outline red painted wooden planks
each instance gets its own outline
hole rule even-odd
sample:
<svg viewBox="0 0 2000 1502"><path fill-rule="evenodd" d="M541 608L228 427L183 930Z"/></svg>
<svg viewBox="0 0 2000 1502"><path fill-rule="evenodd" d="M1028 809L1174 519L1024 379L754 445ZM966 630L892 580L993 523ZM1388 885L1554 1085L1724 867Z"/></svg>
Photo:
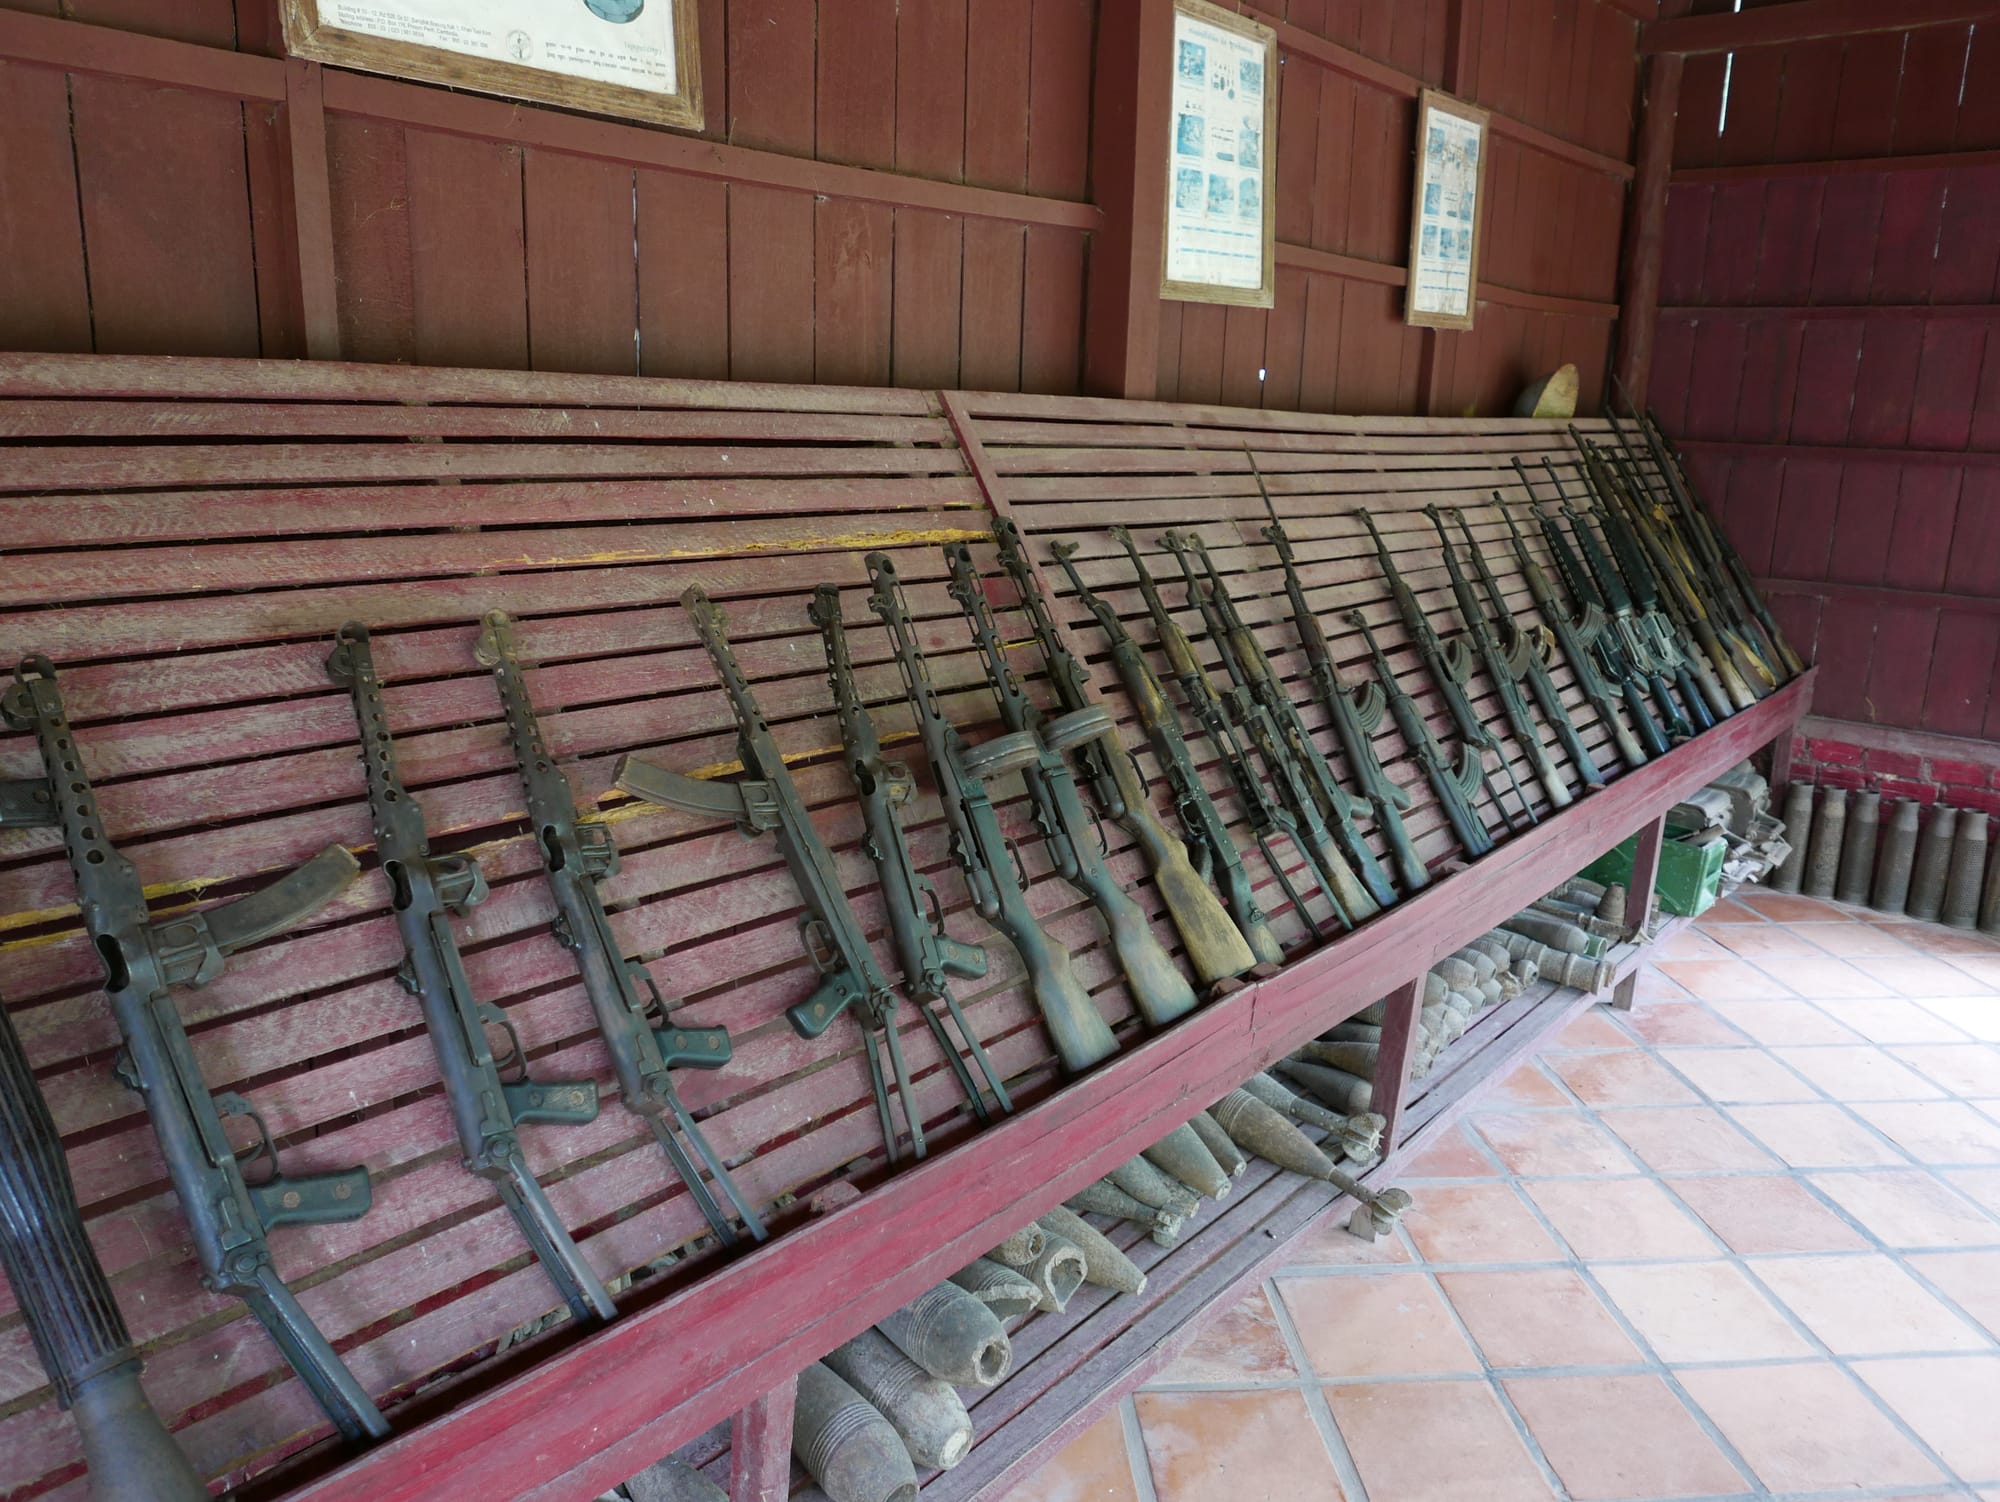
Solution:
<svg viewBox="0 0 2000 1502"><path fill-rule="evenodd" d="M0 136L8 145L0 155L0 261L10 269L9 294L0 301L0 347L87 352L92 339L70 132L70 104L66 78L53 72L0 63Z"/></svg>

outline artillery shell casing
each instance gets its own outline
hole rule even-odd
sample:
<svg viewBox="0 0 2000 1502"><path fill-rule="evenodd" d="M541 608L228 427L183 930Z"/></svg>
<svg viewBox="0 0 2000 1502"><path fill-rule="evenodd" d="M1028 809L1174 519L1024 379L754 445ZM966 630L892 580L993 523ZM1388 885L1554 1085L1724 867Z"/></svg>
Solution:
<svg viewBox="0 0 2000 1502"><path fill-rule="evenodd" d="M1200 1197L1171 1178L1142 1156L1135 1156L1111 1171L1107 1176L1115 1185L1142 1202L1185 1219L1197 1212Z"/></svg>
<svg viewBox="0 0 2000 1502"><path fill-rule="evenodd" d="M1919 829L1920 807L1915 800L1897 800L1890 814L1878 856L1871 907L1886 913L1900 914L1906 911Z"/></svg>
<svg viewBox="0 0 2000 1502"><path fill-rule="evenodd" d="M1560 919L1528 911L1516 915L1501 925L1505 929L1526 936L1555 949L1570 953L1587 954L1590 948L1590 936L1577 926Z"/></svg>
<svg viewBox="0 0 2000 1502"><path fill-rule="evenodd" d="M990 1258L1005 1265L1018 1267L1029 1265L1041 1254L1043 1234L1039 1226L1032 1222L1013 1233L987 1253Z"/></svg>
<svg viewBox="0 0 2000 1502"><path fill-rule="evenodd" d="M1838 869L1843 847L1847 814L1848 792L1845 788L1828 788L1823 793L1813 823L1809 850L1802 885L1804 895L1820 899L1832 898L1836 889Z"/></svg>
<svg viewBox="0 0 2000 1502"><path fill-rule="evenodd" d="M1387 1021L1387 1003L1386 998L1372 1003L1354 1014L1353 1020L1360 1022L1381 1025Z"/></svg>
<svg viewBox="0 0 2000 1502"><path fill-rule="evenodd" d="M1850 800L1845 831L1839 858L1839 870L1834 896L1840 902L1858 905L1866 905L1873 878L1880 831L1880 793L1872 790L1858 793Z"/></svg>
<svg viewBox="0 0 2000 1502"><path fill-rule="evenodd" d="M1474 987L1479 977L1476 969L1466 961L1452 956L1446 956L1435 963L1431 968L1431 972L1440 976L1450 988L1457 990L1468 990Z"/></svg>
<svg viewBox="0 0 2000 1502"><path fill-rule="evenodd" d="M1218 1121L1245 1150L1290 1171L1325 1180L1335 1171L1332 1161L1288 1120L1241 1089L1232 1092L1214 1108Z"/></svg>
<svg viewBox="0 0 2000 1502"><path fill-rule="evenodd" d="M1596 915L1607 922L1617 924L1622 932L1629 931L1627 908L1628 890L1624 884L1613 884L1605 888L1596 908Z"/></svg>
<svg viewBox="0 0 2000 1502"><path fill-rule="evenodd" d="M1322 1034L1319 1041L1328 1043L1347 1042L1379 1043L1383 1030L1380 1026L1350 1022L1342 1022Z"/></svg>
<svg viewBox="0 0 2000 1502"><path fill-rule="evenodd" d="M1059 1207L1041 1218L1044 1229L1071 1242L1084 1256L1087 1282L1137 1296L1145 1292L1147 1277L1129 1257L1098 1230L1069 1210Z"/></svg>
<svg viewBox="0 0 2000 1502"><path fill-rule="evenodd" d="M1554 890L1558 896L1580 898L1599 905L1605 896L1613 888L1577 875L1565 881Z"/></svg>
<svg viewBox="0 0 2000 1502"><path fill-rule="evenodd" d="M910 1455L891 1422L825 1364L814 1361L799 1372L792 1445L794 1455L833 1502L915 1502L918 1484Z"/></svg>
<svg viewBox="0 0 2000 1502"><path fill-rule="evenodd" d="M911 1461L928 1469L947 1470L959 1463L969 1451L974 1440L971 1418L954 1389L910 1361L887 1339L871 1328L823 1357L823 1363L888 1420L900 1438Z"/></svg>
<svg viewBox="0 0 2000 1502"><path fill-rule="evenodd" d="M1487 979L1477 983L1476 992L1486 1007L1498 1004L1504 997L1503 987L1497 979Z"/></svg>
<svg viewBox="0 0 2000 1502"><path fill-rule="evenodd" d="M1442 976L1433 971L1425 971L1422 981L1421 1005L1442 1005L1451 988Z"/></svg>
<svg viewBox="0 0 2000 1502"><path fill-rule="evenodd" d="M1572 923L1592 937L1616 939L1623 937L1623 931L1620 925L1608 922L1594 913L1550 904L1545 899L1530 906L1531 910Z"/></svg>
<svg viewBox="0 0 2000 1502"><path fill-rule="evenodd" d="M1812 784L1794 781L1787 788L1783 815L1784 835L1789 847L1788 854L1770 876L1769 885L1772 890L1784 893L1797 893L1802 883L1810 839L1814 789Z"/></svg>
<svg viewBox="0 0 2000 1502"><path fill-rule="evenodd" d="M1025 1316L1034 1310L1039 1300L1038 1290L1017 1270L981 1256L950 1276L950 1281L986 1306L1001 1321Z"/></svg>
<svg viewBox="0 0 2000 1502"><path fill-rule="evenodd" d="M1322 1103L1340 1114L1349 1115L1368 1110L1372 1103L1372 1082L1341 1071L1302 1061L1288 1059L1279 1061L1272 1067L1282 1079L1298 1085Z"/></svg>
<svg viewBox="0 0 2000 1502"><path fill-rule="evenodd" d="M1974 929L1978 919L1981 888L1989 845L1987 815L1974 810L1961 810L1958 817L1956 839L1953 847L1942 911L1942 920L1947 926L1967 930Z"/></svg>
<svg viewBox="0 0 2000 1502"><path fill-rule="evenodd" d="M956 1385L988 1387L1003 1379L1011 1363L1011 1344L997 1317L987 1305L950 1281L931 1288L877 1323L877 1328L912 1360L934 1376Z"/></svg>
<svg viewBox="0 0 2000 1502"><path fill-rule="evenodd" d="M1315 1042L1304 1045L1300 1051L1301 1056L1360 1077L1372 1079L1376 1077L1380 1047L1378 1043L1344 1042Z"/></svg>
<svg viewBox="0 0 2000 1502"><path fill-rule="evenodd" d="M1345 1117L1329 1110L1318 1102L1304 1099L1268 1074L1259 1072L1247 1079L1241 1087L1291 1120L1330 1131L1338 1131Z"/></svg>
<svg viewBox="0 0 2000 1502"><path fill-rule="evenodd" d="M1936 922L1941 914L1957 823L1957 810L1939 805L1933 812L1920 837L1911 878L1907 912L1910 917L1929 922Z"/></svg>
<svg viewBox="0 0 2000 1502"><path fill-rule="evenodd" d="M1145 1204L1127 1193L1108 1180L1100 1179L1082 1188L1066 1202L1070 1208L1079 1212L1106 1215L1151 1226L1169 1213Z"/></svg>
<svg viewBox="0 0 2000 1502"><path fill-rule="evenodd" d="M627 1480L624 1487L632 1502L728 1502L728 1491L691 1464L677 1456L670 1455Z"/></svg>
<svg viewBox="0 0 2000 1502"><path fill-rule="evenodd" d="M1085 1280L1088 1264L1081 1249L1064 1237L1048 1233L1045 1228L1044 1250L1033 1266L1021 1270L1039 1294L1037 1309L1047 1313L1061 1313Z"/></svg>
<svg viewBox="0 0 2000 1502"><path fill-rule="evenodd" d="M1467 945L1454 952L1451 957L1462 961L1472 967L1479 981L1492 980L1497 974L1500 967L1488 956Z"/></svg>
<svg viewBox="0 0 2000 1502"><path fill-rule="evenodd" d="M1985 879L1984 892L1979 912L1978 929L1984 934L2000 936L2000 841L1990 841L1988 865Z"/></svg>
<svg viewBox="0 0 2000 1502"><path fill-rule="evenodd" d="M1503 945L1489 935L1483 935L1470 943L1467 947L1485 956L1493 962L1497 974L1503 976L1511 970L1512 957Z"/></svg>
<svg viewBox="0 0 2000 1502"><path fill-rule="evenodd" d="M1184 1124L1175 1128L1143 1151L1143 1156L1165 1172L1199 1194L1218 1201L1228 1196L1231 1186L1229 1177L1191 1128Z"/></svg>
<svg viewBox="0 0 2000 1502"><path fill-rule="evenodd" d="M1247 1160L1236 1146L1206 1112L1196 1112L1188 1123L1217 1162L1232 1179L1239 1176L1248 1168Z"/></svg>

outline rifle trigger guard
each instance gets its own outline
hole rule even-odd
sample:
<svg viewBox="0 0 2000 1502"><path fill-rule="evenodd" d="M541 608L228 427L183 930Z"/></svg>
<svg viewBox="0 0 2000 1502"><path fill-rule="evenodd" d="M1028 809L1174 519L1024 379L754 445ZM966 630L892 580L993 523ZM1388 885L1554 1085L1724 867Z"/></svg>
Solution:
<svg viewBox="0 0 2000 1502"><path fill-rule="evenodd" d="M1029 888L1031 881L1017 842L1010 836L1003 836L1003 842L1015 867L1020 888L1025 892Z"/></svg>
<svg viewBox="0 0 2000 1502"><path fill-rule="evenodd" d="M1120 751L1130 763L1142 793L1151 798L1152 785L1135 749L1121 747Z"/></svg>
<svg viewBox="0 0 2000 1502"><path fill-rule="evenodd" d="M798 926L803 947L816 972L824 976L832 973L841 964L838 951L824 925L815 917L808 916L800 918Z"/></svg>
<svg viewBox="0 0 2000 1502"><path fill-rule="evenodd" d="M240 1167L247 1168L262 1160L268 1160L272 1175L277 1175L277 1156L275 1146L263 1118L242 1094L232 1091L215 1094L213 1098L219 1117L241 1116L251 1121L258 1133L258 1142L241 1149L231 1149L236 1161Z"/></svg>
<svg viewBox="0 0 2000 1502"><path fill-rule="evenodd" d="M573 828L582 875L586 880L594 883L616 874L620 863L620 853L608 824L592 820L575 824Z"/></svg>

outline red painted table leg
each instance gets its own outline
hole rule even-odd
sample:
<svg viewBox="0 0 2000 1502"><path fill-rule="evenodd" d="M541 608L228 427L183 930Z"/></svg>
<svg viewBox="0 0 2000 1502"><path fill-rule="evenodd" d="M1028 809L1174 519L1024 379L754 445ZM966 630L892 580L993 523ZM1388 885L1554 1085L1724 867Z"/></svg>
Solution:
<svg viewBox="0 0 2000 1502"><path fill-rule="evenodd" d="M1665 835L1664 814L1645 825L1637 832L1632 873L1628 887L1626 905L1628 932L1634 938L1643 938L1652 907L1661 850ZM1637 974L1635 970L1623 977L1614 990L1611 1004L1615 1009L1630 1010L1635 999Z"/></svg>
<svg viewBox="0 0 2000 1502"><path fill-rule="evenodd" d="M1769 794L1773 809L1780 808L1784 791L1790 780L1790 770L1795 744L1795 726L1787 725L1770 743L1771 772L1769 778Z"/></svg>
<svg viewBox="0 0 2000 1502"><path fill-rule="evenodd" d="M790 1491L792 1464L791 1446L797 1383L794 1376L735 1415L732 1421L730 1502L784 1502Z"/></svg>
<svg viewBox="0 0 2000 1502"><path fill-rule="evenodd" d="M1401 1109L1410 1084L1410 1069L1416 1045L1418 1024L1422 1001L1422 976L1418 976L1406 982L1388 996L1371 1107L1386 1119L1382 1151L1387 1155L1399 1137Z"/></svg>

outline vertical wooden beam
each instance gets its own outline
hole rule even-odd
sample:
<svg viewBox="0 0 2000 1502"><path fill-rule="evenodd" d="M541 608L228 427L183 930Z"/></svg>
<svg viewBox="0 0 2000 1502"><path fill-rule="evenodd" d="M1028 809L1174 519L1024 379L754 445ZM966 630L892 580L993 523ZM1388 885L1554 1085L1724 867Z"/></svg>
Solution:
<svg viewBox="0 0 2000 1502"><path fill-rule="evenodd" d="M1422 974L1402 984L1387 997L1371 1109L1385 1118L1382 1151L1386 1157L1401 1137L1401 1110L1409 1093L1410 1071L1416 1047L1423 995Z"/></svg>
<svg viewBox="0 0 2000 1502"><path fill-rule="evenodd" d="M792 1439L797 1380L795 1375L734 1416L731 1426L730 1502L784 1502L790 1493L792 1462Z"/></svg>
<svg viewBox="0 0 2000 1502"><path fill-rule="evenodd" d="M1172 0L1103 0L1099 15L1092 123L1092 177L1095 201L1105 217L1091 247L1084 333L1084 391L1091 395L1152 399L1157 389L1161 274L1166 210L1173 24Z"/></svg>
<svg viewBox="0 0 2000 1502"><path fill-rule="evenodd" d="M1447 0L1444 64L1441 86L1444 92L1461 97L1470 77L1472 44L1471 30L1465 24L1465 0ZM1424 329L1421 345L1418 381L1418 416L1437 415L1441 344L1445 332L1434 327ZM1479 208L1483 217L1484 204Z"/></svg>
<svg viewBox="0 0 2000 1502"><path fill-rule="evenodd" d="M1625 263L1615 378L1625 401L1638 411L1646 406L1658 315L1661 268L1676 121L1684 61L1679 55L1658 55L1647 60Z"/></svg>
<svg viewBox="0 0 2000 1502"><path fill-rule="evenodd" d="M288 161L307 358L333 360L341 357L325 117L320 63L293 58L287 61L285 114Z"/></svg>
<svg viewBox="0 0 2000 1502"><path fill-rule="evenodd" d="M1768 780L1771 805L1774 810L1780 808L1783 796L1790 779L1790 767L1794 756L1797 726L1787 726L1770 744L1771 770Z"/></svg>

